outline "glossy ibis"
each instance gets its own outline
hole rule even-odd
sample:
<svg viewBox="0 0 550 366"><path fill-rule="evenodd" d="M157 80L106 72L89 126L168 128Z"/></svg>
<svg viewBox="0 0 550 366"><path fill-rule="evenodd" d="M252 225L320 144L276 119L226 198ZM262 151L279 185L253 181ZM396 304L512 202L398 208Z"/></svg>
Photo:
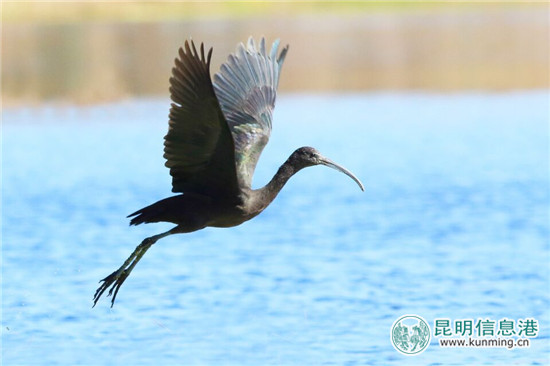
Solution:
<svg viewBox="0 0 550 366"><path fill-rule="evenodd" d="M131 225L159 222L169 222L177 225L169 231L144 239L120 268L102 280L94 296L94 306L105 291L109 288L108 296L112 296L111 306L113 306L119 289L146 251L158 240L169 235L196 231L208 227L229 227L236 226L258 215L272 202L290 177L303 168L321 164L335 169L349 176L363 189L361 182L349 171L321 155L315 148L302 147L293 152L267 185L259 189L251 189L251 182L258 159L270 136L272 115L281 68L289 46L285 46L278 54L279 41L274 42L269 53L266 52L265 41L263 37L257 46L251 37L246 46L239 44L235 53L230 55L212 81L210 75L211 48L206 56L202 42L198 53L193 41L185 43L184 48L180 48L170 80L171 104L168 132L164 139L164 157L172 178L172 191L181 194L164 199L131 214Z"/></svg>

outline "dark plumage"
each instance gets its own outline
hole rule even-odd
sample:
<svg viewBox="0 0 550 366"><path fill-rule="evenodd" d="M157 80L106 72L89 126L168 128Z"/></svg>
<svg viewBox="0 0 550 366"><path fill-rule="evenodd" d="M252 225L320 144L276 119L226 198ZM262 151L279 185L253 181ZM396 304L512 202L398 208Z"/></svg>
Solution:
<svg viewBox="0 0 550 366"><path fill-rule="evenodd" d="M109 288L108 295L112 295L112 307L120 287L144 254L159 239L172 234L192 232L207 227L229 227L236 226L258 215L271 203L291 176L305 167L322 164L347 174L363 189L361 182L350 172L326 158L313 148L303 147L295 150L267 185L257 190L251 189L251 182L258 159L270 136L272 117L280 71L289 46L284 47L278 54L278 41L274 42L268 54L263 37L257 47L251 37L246 47L241 43L214 77L214 83L210 77L211 48L205 56L203 43L198 51L192 41L181 48L170 78L170 88L172 103L169 116L169 129L164 142L164 156L172 178L172 191L181 194L166 198L131 214L131 225L159 222L170 222L177 225L171 230L145 239L119 269L103 279L94 296L94 306L105 291Z"/></svg>

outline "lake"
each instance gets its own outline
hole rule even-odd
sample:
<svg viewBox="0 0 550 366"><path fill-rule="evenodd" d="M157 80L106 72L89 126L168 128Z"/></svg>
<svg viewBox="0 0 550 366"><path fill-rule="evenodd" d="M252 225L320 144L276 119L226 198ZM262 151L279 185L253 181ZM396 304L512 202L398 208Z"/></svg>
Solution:
<svg viewBox="0 0 550 366"><path fill-rule="evenodd" d="M163 239L149 250L119 292L114 308L105 297L92 309L92 298L100 279L117 269L143 238L168 230L172 225L156 224L128 227L127 214L170 195L171 181L162 156L162 139L167 129L168 101L155 99L131 100L92 106L51 105L4 109L2 132L2 365L347 365L548 364L550 360L550 295L548 91L525 92L432 94L428 93L284 94L278 100L271 139L259 162L253 185L258 188L267 182L295 147L312 146L355 173L366 185L363 193L347 176L322 167L307 168L291 179L268 209L252 221L231 229L209 229ZM527 348L442 348L434 332L435 319L518 320L537 319L538 331ZM395 350L390 340L391 324L406 313L424 317L431 328L433 338L423 354L406 357Z"/></svg>

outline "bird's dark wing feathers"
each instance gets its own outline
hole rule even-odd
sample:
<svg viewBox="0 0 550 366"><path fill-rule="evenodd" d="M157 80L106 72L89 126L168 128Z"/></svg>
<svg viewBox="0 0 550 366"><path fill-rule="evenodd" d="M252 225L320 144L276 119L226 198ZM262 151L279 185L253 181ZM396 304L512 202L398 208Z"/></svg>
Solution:
<svg viewBox="0 0 550 366"><path fill-rule="evenodd" d="M238 188L235 163L235 149L232 136L224 117L214 91L209 71L212 49L205 58L203 43L198 54L193 42L185 41L185 49L179 48L179 59L175 59L175 66L172 70L173 75L170 79L170 89L172 102L169 118L169 129L164 141L164 156L167 160L165 164L171 171L173 192L193 192L207 195L213 197L230 197L238 195Z"/></svg>
<svg viewBox="0 0 550 366"><path fill-rule="evenodd" d="M214 75L214 89L220 105L233 136L235 146L236 172L240 186L250 188L254 171L261 152L267 143L271 132L271 123L280 71L288 49L288 45L277 55L279 40L274 42L268 55L266 51L264 38L262 38L257 49L254 39L250 38L246 47L241 43L234 54L229 55L227 62L222 65L220 72Z"/></svg>

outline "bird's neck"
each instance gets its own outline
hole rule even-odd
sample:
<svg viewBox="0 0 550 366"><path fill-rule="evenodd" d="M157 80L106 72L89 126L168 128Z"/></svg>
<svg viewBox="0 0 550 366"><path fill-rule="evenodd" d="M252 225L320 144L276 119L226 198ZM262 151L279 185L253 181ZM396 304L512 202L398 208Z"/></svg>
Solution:
<svg viewBox="0 0 550 366"><path fill-rule="evenodd" d="M255 203L256 209L262 211L273 201L284 186L291 177L301 169L297 168L287 160L278 170L269 183L262 188L255 191Z"/></svg>

